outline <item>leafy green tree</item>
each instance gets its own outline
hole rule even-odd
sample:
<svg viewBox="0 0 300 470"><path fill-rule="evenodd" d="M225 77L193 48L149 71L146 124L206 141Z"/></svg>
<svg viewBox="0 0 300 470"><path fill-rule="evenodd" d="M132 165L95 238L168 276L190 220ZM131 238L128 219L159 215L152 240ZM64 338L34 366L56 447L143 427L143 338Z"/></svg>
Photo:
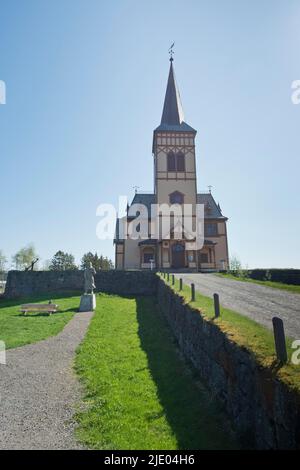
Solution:
<svg viewBox="0 0 300 470"><path fill-rule="evenodd" d="M32 263L38 260L38 257L35 248L33 244L31 244L27 246L22 248L12 257L12 261L14 265L16 270L20 270L28 268L32 265ZM34 264L33 268L36 268L36 264Z"/></svg>
<svg viewBox="0 0 300 470"><path fill-rule="evenodd" d="M92 263L92 265L96 271L101 270L108 270L113 268L113 264L111 260L108 258L101 255L99 257L97 253L93 254L92 252L87 252L89 253L84 254L81 260L81 269L85 269L89 264L90 263Z"/></svg>
<svg viewBox="0 0 300 470"><path fill-rule="evenodd" d="M76 264L75 263L75 259L73 255L69 253L66 253L60 250L55 253L55 254L52 259L49 266L49 270L56 271L73 270L77 270L78 268Z"/></svg>
<svg viewBox="0 0 300 470"><path fill-rule="evenodd" d="M5 268L6 266L7 260L1 249L0 251L0 273L1 273L5 272Z"/></svg>

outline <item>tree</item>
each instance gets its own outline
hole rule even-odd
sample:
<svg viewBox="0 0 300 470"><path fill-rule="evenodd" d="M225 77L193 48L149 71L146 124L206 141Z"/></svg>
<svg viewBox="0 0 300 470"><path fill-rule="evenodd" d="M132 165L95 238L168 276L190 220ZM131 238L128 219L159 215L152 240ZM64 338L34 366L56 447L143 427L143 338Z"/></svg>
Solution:
<svg viewBox="0 0 300 470"><path fill-rule="evenodd" d="M234 255L230 257L230 270L235 272L239 272L242 268L242 264L239 258L235 255Z"/></svg>
<svg viewBox="0 0 300 470"><path fill-rule="evenodd" d="M243 269L242 264L239 258L235 255L233 255L230 259L230 270L233 275L240 278L247 278L249 274L247 268L245 269Z"/></svg>
<svg viewBox="0 0 300 470"><path fill-rule="evenodd" d="M89 264L90 263L92 263L92 265L96 271L101 270L108 270L113 268L113 264L111 260L108 258L101 255L99 257L97 253L93 254L92 252L87 252L89 253L84 254L81 260L81 269L85 269Z"/></svg>
<svg viewBox="0 0 300 470"><path fill-rule="evenodd" d="M77 265L76 267L74 256L72 254L66 253L60 250L55 253L55 254L52 259L49 266L49 270L55 271L74 270L78 269Z"/></svg>
<svg viewBox="0 0 300 470"><path fill-rule="evenodd" d="M5 256L2 251L1 249L0 251L0 273L1 273L5 272L5 268L6 266L7 260Z"/></svg>
<svg viewBox="0 0 300 470"><path fill-rule="evenodd" d="M18 270L29 268L30 268L31 264L38 259L38 257L33 244L31 244L27 246L22 248L12 257L12 261L15 266L15 269Z"/></svg>

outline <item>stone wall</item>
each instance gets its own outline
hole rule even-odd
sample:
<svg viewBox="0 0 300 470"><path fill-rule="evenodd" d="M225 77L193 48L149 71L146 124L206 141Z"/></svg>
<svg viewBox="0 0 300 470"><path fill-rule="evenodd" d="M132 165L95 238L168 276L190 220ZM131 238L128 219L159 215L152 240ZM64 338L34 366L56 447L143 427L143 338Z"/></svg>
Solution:
<svg viewBox="0 0 300 470"><path fill-rule="evenodd" d="M252 354L232 341L211 321L207 321L195 310L183 303L181 297L173 292L161 279L158 285L158 301L162 311L166 317L182 352L191 361L210 390L213 396L215 396L223 403L228 415L231 419L241 441L247 446L259 449L291 449L300 448L300 395L291 391L281 382L273 376L270 370L261 368L256 362Z"/></svg>
<svg viewBox="0 0 300 470"><path fill-rule="evenodd" d="M111 271L98 271L95 277L97 291L123 295L157 295L158 304L166 318L183 354L191 361L210 390L212 397L217 397L222 403L235 428L240 439L246 446L261 449L277 448L282 449L300 449L300 394L292 391L274 375L270 369L261 368L251 353L234 342L212 321L205 320L199 313L188 305L184 304L182 298L154 274L148 271ZM5 295L8 299L50 293L72 291L83 292L83 271L45 272L28 272L10 271L8 276Z"/></svg>
<svg viewBox="0 0 300 470"><path fill-rule="evenodd" d="M98 271L95 277L95 282L97 291L127 296L128 295L156 295L157 290L158 278L154 272L148 271L139 271L111 270L109 271Z"/></svg>
<svg viewBox="0 0 300 470"><path fill-rule="evenodd" d="M83 292L84 280L83 271L34 271L30 272L18 271L9 271L5 291L5 298L10 299L50 293L55 293L73 291ZM96 291L124 295L154 295L156 291L158 279L154 273L146 271L119 271L111 270L109 271L99 271L95 276Z"/></svg>

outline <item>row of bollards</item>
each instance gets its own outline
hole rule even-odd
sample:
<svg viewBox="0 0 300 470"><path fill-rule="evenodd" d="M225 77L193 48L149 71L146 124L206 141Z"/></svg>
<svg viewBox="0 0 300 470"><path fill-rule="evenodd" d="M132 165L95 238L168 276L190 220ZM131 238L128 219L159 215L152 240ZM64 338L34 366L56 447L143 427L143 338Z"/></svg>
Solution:
<svg viewBox="0 0 300 470"><path fill-rule="evenodd" d="M288 360L288 356L287 351L285 334L284 329L284 325L282 319L276 317L272 318L273 329L275 348L277 359L281 364L285 364ZM214 302L214 306L215 318L219 318L221 313L220 308L220 303L219 296L216 292L213 295ZM195 284L191 283L191 300L193 303L196 299ZM181 277L179 280L179 291L182 291L183 287L183 280ZM167 275L167 282L170 282L170 275L164 271L163 276L165 279ZM175 277L172 273L172 285L175 286Z"/></svg>

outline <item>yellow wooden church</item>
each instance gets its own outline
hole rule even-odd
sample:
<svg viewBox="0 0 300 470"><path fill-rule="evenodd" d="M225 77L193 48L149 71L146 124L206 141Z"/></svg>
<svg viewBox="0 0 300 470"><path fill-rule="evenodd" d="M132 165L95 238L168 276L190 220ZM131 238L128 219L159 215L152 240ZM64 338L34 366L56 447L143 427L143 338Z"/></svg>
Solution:
<svg viewBox="0 0 300 470"><path fill-rule="evenodd" d="M185 122L180 96L174 73L173 59L171 56L168 80L161 121L160 125L153 131L154 190L152 194L136 192L125 217L117 219L115 239L115 269L160 269L202 271L215 271L228 269L228 247L226 223L228 219L222 214L220 205L216 203L210 191L197 193L197 183L195 149L196 130ZM128 225L132 222L131 206L142 205L148 209L149 229L153 223L151 216L151 206L158 204L203 205L204 209L204 234L202 246L199 250L183 234L181 238L172 236L172 226L167 236L160 231L156 237L128 237Z"/></svg>

